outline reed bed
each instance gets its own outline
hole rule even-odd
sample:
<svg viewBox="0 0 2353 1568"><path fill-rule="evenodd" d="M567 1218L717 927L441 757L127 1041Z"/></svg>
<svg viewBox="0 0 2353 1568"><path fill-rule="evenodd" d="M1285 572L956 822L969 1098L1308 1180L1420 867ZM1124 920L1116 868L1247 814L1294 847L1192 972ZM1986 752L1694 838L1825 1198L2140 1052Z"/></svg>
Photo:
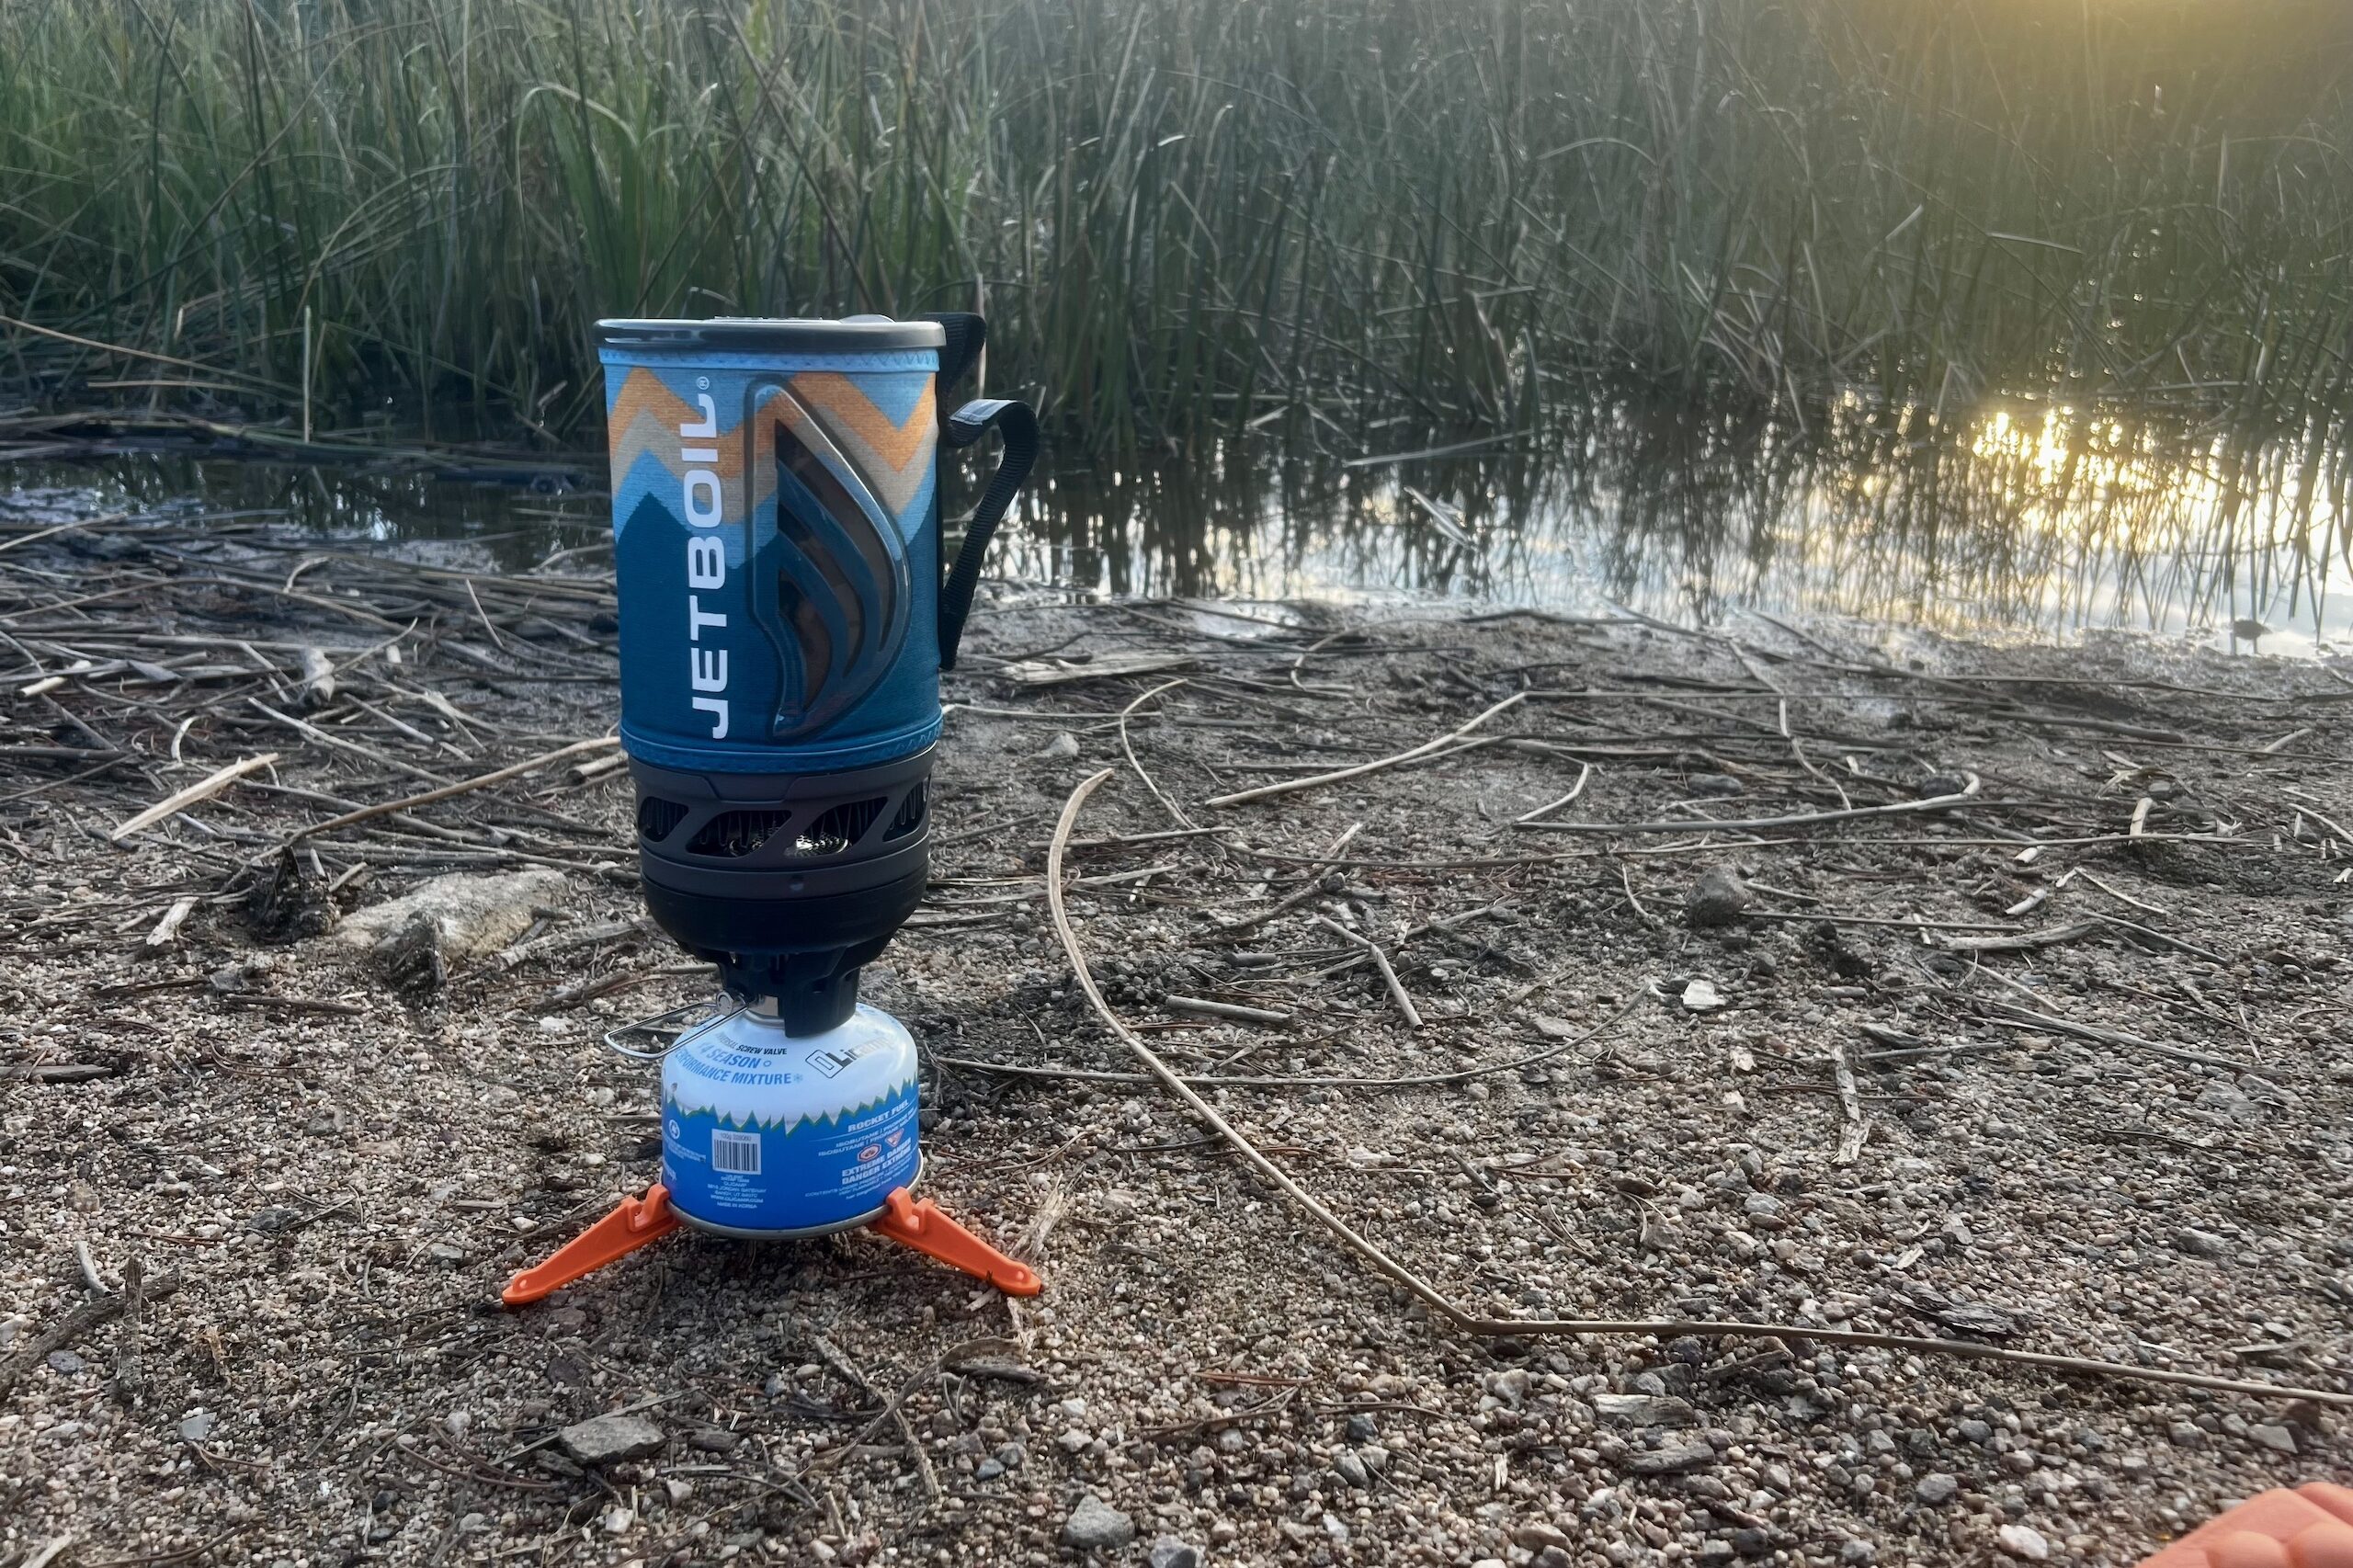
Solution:
<svg viewBox="0 0 2353 1568"><path fill-rule="evenodd" d="M983 306L994 320L993 390L1022 390L1099 449L1164 447L1276 421L1344 434L1354 449L1428 431L1538 429L1569 384L1595 372L1805 407L1836 393L1940 416L1994 397L2118 398L2295 429L2341 423L2353 326L2353 40L2337 0L1975 0L1926 6L1859 0L742 0L654 5L633 0L0 0L0 380L33 400L218 407L326 432L381 422L574 445L595 441L600 392L587 327L599 314L899 312Z"/></svg>

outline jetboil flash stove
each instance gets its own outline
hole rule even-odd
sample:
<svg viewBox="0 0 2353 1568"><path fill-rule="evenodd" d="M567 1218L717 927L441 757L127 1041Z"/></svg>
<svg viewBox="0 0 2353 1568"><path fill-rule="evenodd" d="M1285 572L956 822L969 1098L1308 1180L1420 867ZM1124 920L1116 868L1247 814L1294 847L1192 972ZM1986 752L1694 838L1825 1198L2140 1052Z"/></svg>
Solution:
<svg viewBox="0 0 2353 1568"><path fill-rule="evenodd" d="M940 396L978 357L986 329L976 314L920 319L614 321L598 324L608 407L619 597L622 743L631 763L644 894L651 915L686 949L716 964L725 997L613 1031L607 1043L661 1062L662 1180L506 1288L508 1305L528 1303L683 1224L743 1239L801 1237L864 1225L1018 1296L1038 1293L1040 1280L910 1192L920 1175L915 1046L899 1020L858 1000L858 975L921 902L927 878L927 780L941 724L938 675L952 664L986 547L1037 452L1035 416L1018 402L972 401L944 415ZM938 451L976 444L995 428L1005 452L943 583Z"/></svg>

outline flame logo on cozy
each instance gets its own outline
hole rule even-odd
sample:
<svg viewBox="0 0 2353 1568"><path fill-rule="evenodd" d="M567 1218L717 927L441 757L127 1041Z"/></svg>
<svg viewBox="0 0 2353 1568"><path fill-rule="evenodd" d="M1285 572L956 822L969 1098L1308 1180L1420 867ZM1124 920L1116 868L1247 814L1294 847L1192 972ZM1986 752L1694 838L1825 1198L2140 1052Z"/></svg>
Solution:
<svg viewBox="0 0 2353 1568"><path fill-rule="evenodd" d="M918 398L904 425L893 425L847 377L821 372L798 375L788 384L755 384L746 426L753 507L774 499L773 571L764 560L753 586L754 615L765 622L791 668L775 721L774 738L788 739L820 732L863 699L890 672L906 635L914 592L906 550L895 516L915 498L932 457L935 416L930 397Z"/></svg>

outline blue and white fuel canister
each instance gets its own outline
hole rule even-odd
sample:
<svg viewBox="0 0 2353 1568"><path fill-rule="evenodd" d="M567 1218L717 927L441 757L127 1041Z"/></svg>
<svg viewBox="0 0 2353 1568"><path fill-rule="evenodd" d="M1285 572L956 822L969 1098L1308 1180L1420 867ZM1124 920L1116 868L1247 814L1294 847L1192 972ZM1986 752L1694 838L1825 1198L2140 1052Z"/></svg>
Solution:
<svg viewBox="0 0 2353 1568"><path fill-rule="evenodd" d="M915 1049L909 1032L896 1018L870 1006L858 1005L847 1021L820 1034L791 1037L775 1013L756 1004L688 1031L662 1059L663 1183L678 1215L699 1228L735 1236L770 1237L813 1233L868 1223L881 1211L891 1190L914 1185L920 1169Z"/></svg>

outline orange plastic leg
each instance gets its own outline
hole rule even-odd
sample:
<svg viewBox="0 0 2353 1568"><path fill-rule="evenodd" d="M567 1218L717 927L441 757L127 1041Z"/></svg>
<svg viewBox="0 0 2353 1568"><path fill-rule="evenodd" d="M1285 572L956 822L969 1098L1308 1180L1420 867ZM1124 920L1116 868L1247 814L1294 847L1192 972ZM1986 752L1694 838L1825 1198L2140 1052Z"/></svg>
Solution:
<svg viewBox="0 0 2353 1568"><path fill-rule="evenodd" d="M930 1199L914 1201L903 1187L888 1194L885 1214L872 1224L873 1230L1016 1297L1031 1297L1042 1291L1042 1282L1032 1270L1004 1255L944 1214Z"/></svg>
<svg viewBox="0 0 2353 1568"><path fill-rule="evenodd" d="M2353 1568L2353 1490L2315 1482L2294 1491L2277 1488L2247 1500L2143 1562L2141 1568Z"/></svg>
<svg viewBox="0 0 2353 1568"><path fill-rule="evenodd" d="M511 1309L540 1301L557 1290L669 1233L682 1222L669 1203L665 1187L656 1183L642 1198L625 1199L618 1208L537 1267L516 1272L502 1293L502 1301Z"/></svg>

